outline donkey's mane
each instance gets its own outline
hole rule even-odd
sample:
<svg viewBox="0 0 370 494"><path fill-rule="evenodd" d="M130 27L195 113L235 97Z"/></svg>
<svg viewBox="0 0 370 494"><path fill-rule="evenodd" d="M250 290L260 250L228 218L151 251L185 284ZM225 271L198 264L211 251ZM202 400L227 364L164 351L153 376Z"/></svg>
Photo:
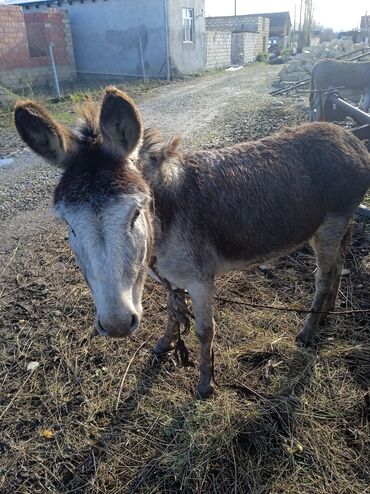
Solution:
<svg viewBox="0 0 370 494"><path fill-rule="evenodd" d="M95 145L101 143L102 139L102 136L99 125L99 112L91 97L89 97L86 104L79 108L80 117L78 126L77 130L82 141L88 142L91 145Z"/></svg>
<svg viewBox="0 0 370 494"><path fill-rule="evenodd" d="M148 128L144 130L142 144L139 155L151 158L152 160L161 161L171 158L182 159L183 154L179 147L181 143L181 138L177 136L172 138L166 142L162 138L160 130L155 128Z"/></svg>

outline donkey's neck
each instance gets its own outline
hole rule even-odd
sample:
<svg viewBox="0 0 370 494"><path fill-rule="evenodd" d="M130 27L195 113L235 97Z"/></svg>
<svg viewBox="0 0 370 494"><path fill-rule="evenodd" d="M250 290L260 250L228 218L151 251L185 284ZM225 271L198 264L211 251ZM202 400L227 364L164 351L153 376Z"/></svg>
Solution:
<svg viewBox="0 0 370 494"><path fill-rule="evenodd" d="M182 178L183 172L181 163L177 166L170 166L165 172L158 176L153 177L153 180L149 184L152 192L154 208L153 207L155 229L156 231L156 238L162 237L169 228L178 213L180 208L182 193Z"/></svg>
<svg viewBox="0 0 370 494"><path fill-rule="evenodd" d="M172 190L176 188L181 181L184 171L184 166L180 159L174 157L170 157L162 162L154 164L150 162L143 162L143 176L151 188L154 195L166 190Z"/></svg>

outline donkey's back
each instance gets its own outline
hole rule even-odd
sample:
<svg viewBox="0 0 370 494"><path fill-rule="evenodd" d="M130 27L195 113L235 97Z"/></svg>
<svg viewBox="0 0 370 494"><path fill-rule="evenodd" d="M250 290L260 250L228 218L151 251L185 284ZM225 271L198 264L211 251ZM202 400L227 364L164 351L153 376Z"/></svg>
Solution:
<svg viewBox="0 0 370 494"><path fill-rule="evenodd" d="M312 237L328 216L350 218L370 185L370 162L368 152L358 139L337 126L322 123L305 125L292 129L287 129L273 136L254 142L248 142L220 150L202 152L192 156L186 164L181 189L182 201L188 205L183 211L184 232L193 234L201 244L213 244L218 254L226 259L237 260L261 259L272 253L286 251Z"/></svg>

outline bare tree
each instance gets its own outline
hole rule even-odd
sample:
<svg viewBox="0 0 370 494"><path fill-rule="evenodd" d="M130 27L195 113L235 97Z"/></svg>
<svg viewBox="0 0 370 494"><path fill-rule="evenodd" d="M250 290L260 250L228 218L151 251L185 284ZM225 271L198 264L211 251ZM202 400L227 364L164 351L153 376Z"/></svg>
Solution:
<svg viewBox="0 0 370 494"><path fill-rule="evenodd" d="M313 0L305 0L304 5L303 29L305 45L308 46L310 45L311 35L312 31L313 17L314 6L313 8Z"/></svg>

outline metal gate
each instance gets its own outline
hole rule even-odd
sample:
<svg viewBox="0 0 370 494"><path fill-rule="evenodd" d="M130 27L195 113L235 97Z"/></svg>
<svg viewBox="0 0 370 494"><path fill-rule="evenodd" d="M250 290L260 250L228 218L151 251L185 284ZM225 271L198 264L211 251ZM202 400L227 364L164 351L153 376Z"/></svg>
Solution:
<svg viewBox="0 0 370 494"><path fill-rule="evenodd" d="M232 33L231 54L231 64L234 65L244 65L244 37L243 33Z"/></svg>

